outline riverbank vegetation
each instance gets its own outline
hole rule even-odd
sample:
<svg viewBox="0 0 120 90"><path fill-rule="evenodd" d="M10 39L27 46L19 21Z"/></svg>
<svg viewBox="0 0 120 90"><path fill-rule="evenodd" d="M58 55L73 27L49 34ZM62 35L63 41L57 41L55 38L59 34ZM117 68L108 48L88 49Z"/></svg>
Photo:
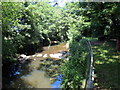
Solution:
<svg viewBox="0 0 120 90"><path fill-rule="evenodd" d="M3 77L7 77L9 81L10 77L10 73L13 72L12 68L12 64L17 63L18 63L18 57L20 54L31 55L35 54L36 52L40 52L44 51L43 46L50 46L54 44L55 44L55 42L61 43L62 42L69 42L69 51L71 55L67 57L67 61L65 57L63 66L61 66L61 73L64 75L62 84L63 88L81 88L82 85L84 80L88 78L87 76L89 71L89 63L90 58L88 45L86 44L86 40L83 39L87 37L94 38L98 38L99 41L103 41L107 40L107 42L112 39L116 40L108 45L117 44L118 39L120 39L120 32L119 28L120 24L120 4L116 2L112 3L108 2L93 2L95 3L87 2L67 2L65 7L54 6L50 5L48 1L42 1L40 2L2 2L2 47L3 45L2 53L3 73ZM115 50L116 53L116 48L104 46L106 47L102 46L93 46L93 49L95 49L95 59L96 71L98 75L97 77L100 78L97 83L101 87L102 83L101 81L100 83L101 78L100 73L102 69L97 64L98 62L102 62L99 59L101 58L104 63L107 59L111 60L111 57L109 57L109 53L111 55L109 51L111 49ZM116 84L110 84L108 82L107 88L114 87L116 87ZM105 66L107 68L102 72L104 73L110 68L114 68L114 64L109 67ZM8 81L3 81L3 87L6 83L10 83ZM105 83L102 87L105 88L107 83ZM112 60L112 61L116 61L117 64L117 57L116 60ZM106 78L106 82L110 80ZM106 51L101 49L106 48ZM104 57L99 57L102 55ZM98 53L100 52L101 54ZM116 69L117 71L117 66ZM116 72L115 75L117 74ZM109 75L108 76L110 79ZM83 88L86 86L82 87Z"/></svg>
<svg viewBox="0 0 120 90"><path fill-rule="evenodd" d="M61 69L63 76L64 74L63 79L62 86L66 88L85 88L85 84L87 79L88 79L89 72L90 62L90 56L89 47L86 40L79 40L79 37L75 37L70 43L70 50L71 56L69 56L69 58L62 67ZM83 82L84 79L84 84ZM77 42L76 40L77 38Z"/></svg>

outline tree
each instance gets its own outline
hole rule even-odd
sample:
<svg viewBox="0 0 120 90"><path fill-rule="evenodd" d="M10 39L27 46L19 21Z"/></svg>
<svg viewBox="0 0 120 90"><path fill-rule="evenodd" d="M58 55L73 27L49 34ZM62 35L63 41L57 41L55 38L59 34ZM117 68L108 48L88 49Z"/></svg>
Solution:
<svg viewBox="0 0 120 90"><path fill-rule="evenodd" d="M120 36L116 33L120 33L118 29L118 28L120 21L119 23L120 16L119 18L120 10L119 6L120 4L118 3L111 3L107 2L105 3L99 2L95 2L97 3L85 3L81 6L85 9L83 12L83 16L87 17L89 22L91 22L91 26L90 27L92 28L90 28L92 32L92 36L96 36L107 35L115 37L119 38L118 37Z"/></svg>

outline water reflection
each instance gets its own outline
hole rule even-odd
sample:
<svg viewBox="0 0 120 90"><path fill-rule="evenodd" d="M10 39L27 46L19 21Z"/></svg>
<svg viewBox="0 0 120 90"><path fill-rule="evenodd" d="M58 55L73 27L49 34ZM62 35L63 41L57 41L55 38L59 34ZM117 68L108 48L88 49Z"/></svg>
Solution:
<svg viewBox="0 0 120 90"><path fill-rule="evenodd" d="M20 73L21 72L17 71L13 74L15 75L19 75Z"/></svg>
<svg viewBox="0 0 120 90"><path fill-rule="evenodd" d="M49 78L46 77L45 72L37 70L34 70L34 71L27 75L21 77L21 78L25 83L25 84L29 86L27 87L36 88L51 88L51 86Z"/></svg>
<svg viewBox="0 0 120 90"><path fill-rule="evenodd" d="M57 82L56 80L52 85L52 88L62 88L61 85L63 78L62 79L63 75L59 75L57 78Z"/></svg>

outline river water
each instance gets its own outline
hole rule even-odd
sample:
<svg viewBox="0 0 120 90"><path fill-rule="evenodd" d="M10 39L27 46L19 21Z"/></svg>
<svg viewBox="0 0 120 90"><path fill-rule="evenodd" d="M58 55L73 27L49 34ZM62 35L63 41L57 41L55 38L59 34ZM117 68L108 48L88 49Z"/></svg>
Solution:
<svg viewBox="0 0 120 90"><path fill-rule="evenodd" d="M59 72L58 67L59 69L59 64L53 64L58 61L62 58L63 54L69 51L66 45L66 43L60 43L62 44L52 46L44 47L43 47L44 49L45 50L39 53L33 54L35 55L25 56L31 60L31 61L27 66L28 68L24 70L24 69L20 71L16 71L14 75L18 76L19 77L15 80L10 82L12 83L9 85L13 88L59 88L62 86L60 85L62 81L61 76L63 75L60 75L56 72ZM49 61L50 64L47 64L50 66L46 67L48 66L45 67L45 69L38 69L43 66L41 66L41 65L45 66L44 64L49 63L46 61L44 61L48 58L51 58L51 61ZM51 75L46 74L48 73L50 71L51 67L53 67L56 69L53 70ZM51 82L51 76L53 80L54 79L57 78L57 80L53 82ZM42 64L41 63L45 62L46 63ZM57 66L57 70L56 67L56 65ZM47 71L48 69L48 72Z"/></svg>

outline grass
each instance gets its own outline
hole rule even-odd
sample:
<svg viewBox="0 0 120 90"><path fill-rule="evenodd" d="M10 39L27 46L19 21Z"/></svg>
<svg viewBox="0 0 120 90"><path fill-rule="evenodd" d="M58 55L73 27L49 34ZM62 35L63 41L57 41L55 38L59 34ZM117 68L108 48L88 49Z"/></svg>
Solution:
<svg viewBox="0 0 120 90"><path fill-rule="evenodd" d="M102 43L95 45L97 44L93 44L94 59L95 71L95 87L98 88L108 89L109 87L109 89L112 88L120 88L119 85L119 78L120 80L119 73L119 59L120 55L119 51L118 53L116 49L116 45L115 43L106 41L107 42Z"/></svg>

